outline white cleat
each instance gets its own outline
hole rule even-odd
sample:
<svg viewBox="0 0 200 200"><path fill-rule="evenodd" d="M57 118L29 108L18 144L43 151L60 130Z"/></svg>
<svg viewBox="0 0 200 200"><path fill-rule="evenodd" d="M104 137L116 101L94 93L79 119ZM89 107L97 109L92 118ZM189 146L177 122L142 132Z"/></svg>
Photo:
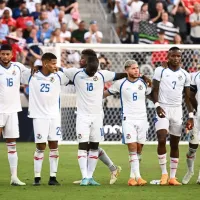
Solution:
<svg viewBox="0 0 200 200"><path fill-rule="evenodd" d="M191 172L188 171L184 177L182 181L182 184L186 184L185 185L189 183L190 180L194 174L195 173Z"/></svg>
<svg viewBox="0 0 200 200"><path fill-rule="evenodd" d="M196 183L199 184L200 184L200 176L199 176Z"/></svg>
<svg viewBox="0 0 200 200"><path fill-rule="evenodd" d="M114 184L117 180L118 176L119 176L122 169L120 166L117 166L117 169L111 173L111 175L110 184Z"/></svg>
<svg viewBox="0 0 200 200"><path fill-rule="evenodd" d="M23 182L22 182L17 178L19 177L11 177L11 182L9 183L13 186L24 186L27 184Z"/></svg>

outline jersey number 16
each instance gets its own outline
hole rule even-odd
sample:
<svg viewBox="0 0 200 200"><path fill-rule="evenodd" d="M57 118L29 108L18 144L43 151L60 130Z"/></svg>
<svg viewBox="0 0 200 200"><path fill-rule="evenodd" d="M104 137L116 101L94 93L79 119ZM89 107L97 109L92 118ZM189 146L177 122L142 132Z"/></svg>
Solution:
<svg viewBox="0 0 200 200"><path fill-rule="evenodd" d="M86 83L87 85L87 91L93 91L93 83Z"/></svg>

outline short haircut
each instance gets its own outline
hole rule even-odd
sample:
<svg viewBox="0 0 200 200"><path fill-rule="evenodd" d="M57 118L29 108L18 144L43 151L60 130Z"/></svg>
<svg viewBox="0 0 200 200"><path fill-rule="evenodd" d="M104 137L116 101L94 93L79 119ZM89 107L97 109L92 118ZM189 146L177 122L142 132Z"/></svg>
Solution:
<svg viewBox="0 0 200 200"><path fill-rule="evenodd" d="M171 51L179 51L181 50L177 47L172 47L169 49L169 53Z"/></svg>
<svg viewBox="0 0 200 200"><path fill-rule="evenodd" d="M96 52L94 50L90 49L85 49L80 53L87 56L93 56L97 57Z"/></svg>
<svg viewBox="0 0 200 200"><path fill-rule="evenodd" d="M137 61L133 60L127 60L124 64L124 68L126 69L130 67L131 67L132 64L134 64L138 65Z"/></svg>
<svg viewBox="0 0 200 200"><path fill-rule="evenodd" d="M95 56L89 56L87 60L87 66L94 67L94 68L97 67L97 69L99 65L99 61L97 57Z"/></svg>
<svg viewBox="0 0 200 200"><path fill-rule="evenodd" d="M44 53L42 56L41 60L44 61L49 61L53 59L57 59L57 58L53 53L47 52L48 53Z"/></svg>
<svg viewBox="0 0 200 200"><path fill-rule="evenodd" d="M1 44L0 51L5 50L12 51L12 46L8 44L3 44L2 46Z"/></svg>

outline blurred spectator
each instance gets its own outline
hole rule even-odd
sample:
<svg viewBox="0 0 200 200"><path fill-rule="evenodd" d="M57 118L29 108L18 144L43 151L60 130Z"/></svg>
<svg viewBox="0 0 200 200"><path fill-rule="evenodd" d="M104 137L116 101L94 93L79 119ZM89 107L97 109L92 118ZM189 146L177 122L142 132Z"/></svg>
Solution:
<svg viewBox="0 0 200 200"><path fill-rule="evenodd" d="M34 25L32 21L27 21L26 23L26 27L23 31L23 38L27 39L29 36L31 31L34 27Z"/></svg>
<svg viewBox="0 0 200 200"><path fill-rule="evenodd" d="M0 41L5 40L5 38L9 33L9 29L7 25L6 24L2 24L1 19L0 21Z"/></svg>
<svg viewBox="0 0 200 200"><path fill-rule="evenodd" d="M34 28L32 28L30 34L29 32L29 36L26 40L27 43L38 43L37 34L37 30Z"/></svg>
<svg viewBox="0 0 200 200"><path fill-rule="evenodd" d="M85 23L86 22L82 21L79 23L79 27L78 29L73 31L72 34L72 42L75 43L85 43L85 41L84 36L86 32L88 32L87 28L86 30L85 27Z"/></svg>
<svg viewBox="0 0 200 200"><path fill-rule="evenodd" d="M23 0L8 0L7 2L7 6L12 9L15 8L19 7L19 6L22 1Z"/></svg>
<svg viewBox="0 0 200 200"><path fill-rule="evenodd" d="M101 43L102 41L103 36L102 32L98 31L98 28L97 21L92 21L91 20L90 25L89 31L84 34L84 38L86 43Z"/></svg>
<svg viewBox="0 0 200 200"><path fill-rule="evenodd" d="M115 6L114 11L116 18L116 27L117 25L116 29L117 33L120 38L126 37L126 33L127 23L128 14L127 1L125 0L115 0Z"/></svg>
<svg viewBox="0 0 200 200"><path fill-rule="evenodd" d="M176 34L174 38L174 44L182 44L182 39L180 35L178 34Z"/></svg>
<svg viewBox="0 0 200 200"><path fill-rule="evenodd" d="M58 10L55 6L55 3L50 1L45 5L47 5L47 9L48 19L53 20L57 20Z"/></svg>
<svg viewBox="0 0 200 200"><path fill-rule="evenodd" d="M67 0L61 0L61 1L63 5L61 6L65 7L64 10L65 10L65 14L69 14L75 12L79 12L78 9L78 2L75 0L71 0L65 1Z"/></svg>
<svg viewBox="0 0 200 200"><path fill-rule="evenodd" d="M200 44L200 5L199 3L195 3L194 6L194 14L193 12L190 16L191 32L190 34L192 42L195 44Z"/></svg>
<svg viewBox="0 0 200 200"><path fill-rule="evenodd" d="M169 41L165 39L165 32L161 30L158 32L158 40L155 41L154 44L169 44Z"/></svg>
<svg viewBox="0 0 200 200"><path fill-rule="evenodd" d="M157 24L157 28L160 29L165 29L167 27L172 28L170 27L174 27L174 26L170 21L169 23L168 13L167 12L163 12L161 16L162 20L162 21Z"/></svg>
<svg viewBox="0 0 200 200"><path fill-rule="evenodd" d="M156 10L154 13L156 13L155 17L152 18L151 19L152 22L154 23L158 23L162 21L162 13L166 12L165 11L162 1L161 3L160 1L156 3L156 8L155 6ZM150 6L152 2L150 2L149 5ZM152 17L151 12L150 15ZM149 11L150 13L150 10Z"/></svg>
<svg viewBox="0 0 200 200"><path fill-rule="evenodd" d="M17 28L16 31L16 38L19 40L17 44L18 44L21 49L22 49L23 51L26 46L26 41L23 37L23 32L22 28Z"/></svg>
<svg viewBox="0 0 200 200"><path fill-rule="evenodd" d="M134 43L137 44L139 43L139 23L142 21L147 21L149 18L148 7L148 3L147 5L146 3L142 5L141 10L140 12L137 12L132 16L133 20L133 31L134 39Z"/></svg>
<svg viewBox="0 0 200 200"><path fill-rule="evenodd" d="M1 18L5 10L8 10L11 17L12 17L12 10L8 7L6 7L6 2L8 1L4 0L0 0L0 18Z"/></svg>
<svg viewBox="0 0 200 200"><path fill-rule="evenodd" d="M110 70L111 66L111 63L105 55L102 54L98 57L100 69L103 70Z"/></svg>
<svg viewBox="0 0 200 200"><path fill-rule="evenodd" d="M65 40L61 37L61 33L60 28L56 28L51 34L51 39L50 37L49 43L63 43L64 41Z"/></svg>
<svg viewBox="0 0 200 200"><path fill-rule="evenodd" d="M34 19L35 20L39 18L41 11L41 4L40 3L36 3L35 6L35 11L32 12L31 15Z"/></svg>
<svg viewBox="0 0 200 200"><path fill-rule="evenodd" d="M3 15L1 20L2 24L7 24L7 25L12 23L13 26L16 26L16 20L15 19L11 17L9 10L4 10Z"/></svg>
<svg viewBox="0 0 200 200"><path fill-rule="evenodd" d="M143 2L139 0L128 0L127 6L128 5L130 7L129 10L129 19L131 20L133 15L137 12L140 12L141 10L141 8L144 2Z"/></svg>
<svg viewBox="0 0 200 200"><path fill-rule="evenodd" d="M71 17L73 18L69 21L68 26L68 28L70 31L71 32L79 28L78 27L78 26L80 22L79 15L79 13L75 12L74 12Z"/></svg>
<svg viewBox="0 0 200 200"><path fill-rule="evenodd" d="M38 30L37 34L37 38L39 42L44 43L46 39L47 40L50 39L52 31L52 30L49 25L49 22L47 21L43 21L42 26L43 27L39 30Z"/></svg>
<svg viewBox="0 0 200 200"><path fill-rule="evenodd" d="M21 16L21 13L23 9L26 9L27 11L27 13L29 13L28 9L26 7L26 1L20 1L19 6L14 8L13 11L13 18L16 19Z"/></svg>
<svg viewBox="0 0 200 200"><path fill-rule="evenodd" d="M19 28L25 29L26 28L26 24L29 20L30 21L33 23L34 22L33 17L28 15L28 12L26 8L23 8L21 12L22 16L18 17L16 21L16 27Z"/></svg>
<svg viewBox="0 0 200 200"><path fill-rule="evenodd" d="M184 41L186 40L187 32L186 16L190 14L190 10L187 8L182 0L178 0L178 3L176 4L171 12L171 13L174 17L174 23L175 27L178 27L179 28L179 32L182 39Z"/></svg>
<svg viewBox="0 0 200 200"><path fill-rule="evenodd" d="M40 28L42 27L42 23L45 21L48 21L48 15L46 11L43 11L39 14L41 15L37 18L39 19L36 19L35 24L37 26Z"/></svg>
<svg viewBox="0 0 200 200"><path fill-rule="evenodd" d="M11 22L7 22L9 23L7 24L9 29L9 33L13 33L11 32L15 31L16 25L16 23Z"/></svg>
<svg viewBox="0 0 200 200"><path fill-rule="evenodd" d="M67 23L67 20L65 18L65 12L61 10L60 12L59 10L58 19L59 20L57 20L59 24L64 23L68 24Z"/></svg>
<svg viewBox="0 0 200 200"><path fill-rule="evenodd" d="M32 13L36 11L36 3L39 3L41 1L39 0L26 0L26 6L28 9L30 14L31 13Z"/></svg>
<svg viewBox="0 0 200 200"><path fill-rule="evenodd" d="M61 31L60 36L64 41L65 42L70 42L71 40L71 32L67 30L67 24L66 23L62 23L61 26Z"/></svg>

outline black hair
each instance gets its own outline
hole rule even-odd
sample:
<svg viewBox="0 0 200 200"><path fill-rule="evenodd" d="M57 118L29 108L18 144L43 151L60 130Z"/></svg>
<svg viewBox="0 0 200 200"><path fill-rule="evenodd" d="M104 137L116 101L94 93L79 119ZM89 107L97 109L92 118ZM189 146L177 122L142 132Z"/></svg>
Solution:
<svg viewBox="0 0 200 200"><path fill-rule="evenodd" d="M181 50L177 47L172 47L169 49L169 53L171 51L179 51Z"/></svg>
<svg viewBox="0 0 200 200"><path fill-rule="evenodd" d="M57 57L52 53L48 52L44 54L43 53L41 60L43 61L48 60L49 61L53 59L57 59Z"/></svg>
<svg viewBox="0 0 200 200"><path fill-rule="evenodd" d="M96 68L97 67L98 69L99 62L98 58L95 56L89 56L87 60L87 64L88 66Z"/></svg>
<svg viewBox="0 0 200 200"><path fill-rule="evenodd" d="M3 44L2 46L1 44L0 51L5 50L12 51L12 46L8 44Z"/></svg>
<svg viewBox="0 0 200 200"><path fill-rule="evenodd" d="M94 50L90 49L84 49L81 53L82 55L91 56L97 57L96 52Z"/></svg>

